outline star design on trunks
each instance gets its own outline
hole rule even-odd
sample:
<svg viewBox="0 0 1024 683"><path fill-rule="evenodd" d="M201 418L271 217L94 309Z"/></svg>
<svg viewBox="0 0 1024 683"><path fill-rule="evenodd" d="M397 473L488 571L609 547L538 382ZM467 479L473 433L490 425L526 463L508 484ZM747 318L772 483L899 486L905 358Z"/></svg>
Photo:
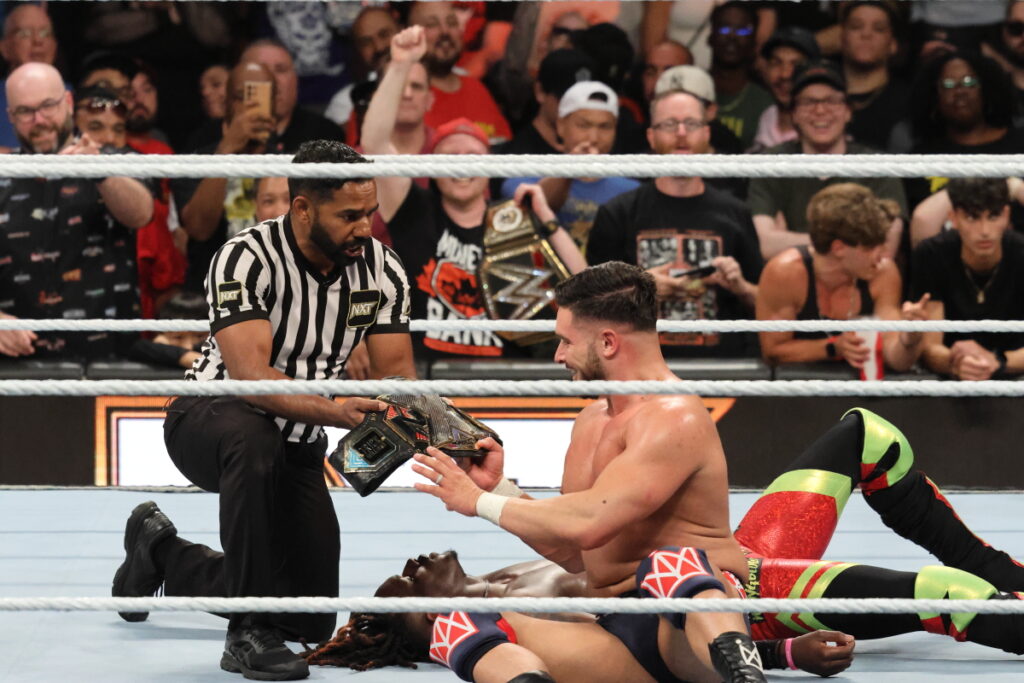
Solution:
<svg viewBox="0 0 1024 683"><path fill-rule="evenodd" d="M479 632L478 628L466 612L457 611L445 616L438 616L434 623L429 653L432 660L449 667L449 657L452 651L464 640Z"/></svg>
<svg viewBox="0 0 1024 683"><path fill-rule="evenodd" d="M516 306L515 310L506 317L510 319L519 319L532 316L549 304L554 296L553 291L543 285L552 275L551 270L511 263L492 263L489 274L510 282L493 296L495 301Z"/></svg>
<svg viewBox="0 0 1024 683"><path fill-rule="evenodd" d="M691 579L710 576L695 548L683 548L677 551L661 550L651 553L652 568L644 578L641 587L656 597L663 598L675 597L676 590Z"/></svg>

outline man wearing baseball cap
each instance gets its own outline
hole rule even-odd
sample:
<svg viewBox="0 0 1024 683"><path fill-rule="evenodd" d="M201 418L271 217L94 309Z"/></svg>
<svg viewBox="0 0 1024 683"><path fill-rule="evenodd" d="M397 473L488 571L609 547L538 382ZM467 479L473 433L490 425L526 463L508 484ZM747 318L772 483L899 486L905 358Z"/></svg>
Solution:
<svg viewBox="0 0 1024 683"><path fill-rule="evenodd" d="M796 69L807 60L820 58L820 51L813 34L805 29L795 26L782 26L765 42L761 49L764 66L762 78L768 87L775 102L762 113L754 140L756 148L765 149L794 139L798 136L792 123L791 100L792 79Z"/></svg>
<svg viewBox="0 0 1024 683"><path fill-rule="evenodd" d="M815 59L804 64L795 74L792 85L792 119L799 138L766 150L774 154L869 154L877 151L847 138L847 130L852 114L846 95L846 85L843 75L833 63L827 60ZM908 214L902 182L893 178L755 178L750 183L748 199L764 257L768 259L787 248L810 244L808 230L807 207L812 196L828 185L854 181L867 187L880 199L891 199L899 206L901 217ZM898 247L904 219L898 218L893 221L886 243L886 251L891 258Z"/></svg>
<svg viewBox="0 0 1024 683"><path fill-rule="evenodd" d="M402 261L409 279L412 318L431 320L461 320L487 317L477 272L483 257L484 222L488 206L488 178L434 178L427 189L415 184L411 178L379 177L377 183L380 216L386 223L395 250ZM414 350L418 358L431 360L456 356L479 357L500 357L518 353L517 347L506 343L494 331L467 331L417 333L413 334ZM367 113L368 122L388 117L393 120L401 98L403 79L395 78L402 63L418 60L426 51L427 44L422 26L412 26L395 35L391 42L391 67L383 78ZM468 118L460 117L437 126L427 153L484 155L490 151L488 136L482 128ZM581 268L584 264L567 233L559 227L548 239L567 266ZM395 153L390 138L384 135L364 135L364 149L369 154ZM556 220L538 187L530 194L529 206L543 223ZM576 254L564 255L560 249L567 244ZM525 188L516 197L523 198Z"/></svg>
<svg viewBox="0 0 1024 683"><path fill-rule="evenodd" d="M619 107L617 95L607 85L596 81L576 82L565 92L558 104L557 132L566 154L608 154L614 145ZM524 184L538 183L544 191L549 205L557 212L559 223L567 229L581 249L585 248L590 229L599 206L618 195L636 188L640 184L632 179L619 177L597 178L552 178L521 177L506 179L501 186L502 196L513 197L518 187Z"/></svg>

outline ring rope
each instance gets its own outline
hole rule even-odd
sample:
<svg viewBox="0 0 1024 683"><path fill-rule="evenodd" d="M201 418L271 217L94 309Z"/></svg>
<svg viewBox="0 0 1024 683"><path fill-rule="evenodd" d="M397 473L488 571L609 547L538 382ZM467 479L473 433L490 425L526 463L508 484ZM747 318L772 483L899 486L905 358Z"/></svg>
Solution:
<svg viewBox="0 0 1024 683"><path fill-rule="evenodd" d="M748 397L815 397L822 396L869 397L1024 397L1024 382L997 380L952 382L937 380L922 380L903 382L844 380L756 380L648 381L496 380L228 380L212 381L162 380L0 380L0 395L15 396L202 396L291 395L358 396L396 394L413 395L436 394L455 396L522 396L665 395L692 394L711 396Z"/></svg>
<svg viewBox="0 0 1024 683"><path fill-rule="evenodd" d="M482 612L505 611L528 613L572 612L650 614L655 613L727 612L736 613L825 613L856 614L961 613L1012 615L1024 613L1024 601L869 598L793 599L694 599L677 598L657 599L627 598L467 598L463 597L365 598L296 597L290 598L247 597L239 598L183 597L135 598L85 597L30 597L26 598L0 598L0 611L120 611L125 612L156 611L181 612L202 611L219 613L258 612L324 613L349 611L354 612L400 613L417 612L444 613L452 611Z"/></svg>
<svg viewBox="0 0 1024 683"><path fill-rule="evenodd" d="M715 333L746 332L841 332L845 331L952 332L1024 332L1024 320L976 320L972 321L948 320L908 321L866 320L686 320L682 321L658 320L657 325L658 332L692 332ZM0 331L17 330L48 331L109 331L113 332L178 331L209 332L209 322L205 320L103 319L67 320L63 319L1 319ZM526 332L553 332L555 324L553 320L490 320L475 319L439 321L410 320L410 329L414 332L489 331Z"/></svg>
<svg viewBox="0 0 1024 683"><path fill-rule="evenodd" d="M183 178L210 177L243 178L274 176L318 178L404 177L651 177L676 176L727 177L808 177L831 176L868 177L1006 177L1018 175L1024 167L1024 155L778 155L759 154L750 155L372 155L373 165L334 163L291 163L291 155L101 155L9 155L4 158L3 178L102 178L112 176Z"/></svg>

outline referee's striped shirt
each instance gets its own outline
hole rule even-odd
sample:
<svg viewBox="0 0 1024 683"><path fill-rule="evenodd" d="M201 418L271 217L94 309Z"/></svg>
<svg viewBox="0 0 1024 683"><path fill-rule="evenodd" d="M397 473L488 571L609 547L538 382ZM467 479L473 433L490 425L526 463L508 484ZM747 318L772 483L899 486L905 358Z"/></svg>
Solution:
<svg viewBox="0 0 1024 683"><path fill-rule="evenodd" d="M254 319L269 319L273 336L270 366L295 379L332 379L340 377L352 350L366 334L409 332L409 292L405 273L399 257L389 248L372 239L358 260L344 268L337 267L325 276L298 250L287 214L246 229L225 243L213 257L206 283L211 332L200 357L186 374L186 379L204 381L230 378L213 335L232 324ZM316 441L321 426L274 418L287 441Z"/></svg>

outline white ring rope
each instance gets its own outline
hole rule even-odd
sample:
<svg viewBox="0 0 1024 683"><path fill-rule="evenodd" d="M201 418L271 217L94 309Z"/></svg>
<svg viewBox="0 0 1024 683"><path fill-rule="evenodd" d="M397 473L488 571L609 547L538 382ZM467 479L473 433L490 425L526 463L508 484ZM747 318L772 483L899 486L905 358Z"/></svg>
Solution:
<svg viewBox="0 0 1024 683"><path fill-rule="evenodd" d="M947 320L910 321L862 320L812 320L802 321L780 320L693 320L681 321L659 320L656 328L661 332L686 332L717 333L744 332L785 332L789 331L810 332L874 331L939 332L1024 332L1024 321L983 320L969 321ZM141 332L146 331L184 331L209 332L209 322L204 320L100 319L66 320L62 319L2 319L0 323L0 330ZM529 332L554 332L554 320L481 320L475 319L438 321L418 320L409 321L412 332L492 331Z"/></svg>
<svg viewBox="0 0 1024 683"><path fill-rule="evenodd" d="M113 176L185 178L208 177L248 178L270 176L325 178L360 177L510 177L533 176L560 177L650 177L673 176L730 177L809 177L832 176L861 177L1009 177L1024 173L1024 155L778 155L757 154L751 155L400 155L372 156L373 164L314 163L292 164L290 155L22 155L4 155L3 178L62 178L75 177L98 178Z"/></svg>
<svg viewBox="0 0 1024 683"><path fill-rule="evenodd" d="M324 613L349 611L356 612L399 613L417 612L446 613L452 611L482 612L505 611L528 613L576 612L649 614L654 613L725 612L740 613L903 614L914 613L965 613L1011 615L1024 613L1024 601L970 599L966 600L872 598L792 599L673 599L609 598L466 598L462 597L406 598L332 598L325 597L259 598L164 597L153 598L65 597L32 597L28 598L0 598L0 611L165 611L172 612L203 611L219 613L262 612Z"/></svg>
<svg viewBox="0 0 1024 683"><path fill-rule="evenodd" d="M664 395L693 394L708 396L751 397L811 397L822 396L869 397L1024 397L1024 382L995 380L950 382L938 380L922 380L897 382L846 380L756 380L652 381L490 380L222 380L214 381L156 380L48 380L0 380L0 396L165 396L188 395L199 396L292 395L359 396L393 394L417 395L436 394L451 396L525 396Z"/></svg>

